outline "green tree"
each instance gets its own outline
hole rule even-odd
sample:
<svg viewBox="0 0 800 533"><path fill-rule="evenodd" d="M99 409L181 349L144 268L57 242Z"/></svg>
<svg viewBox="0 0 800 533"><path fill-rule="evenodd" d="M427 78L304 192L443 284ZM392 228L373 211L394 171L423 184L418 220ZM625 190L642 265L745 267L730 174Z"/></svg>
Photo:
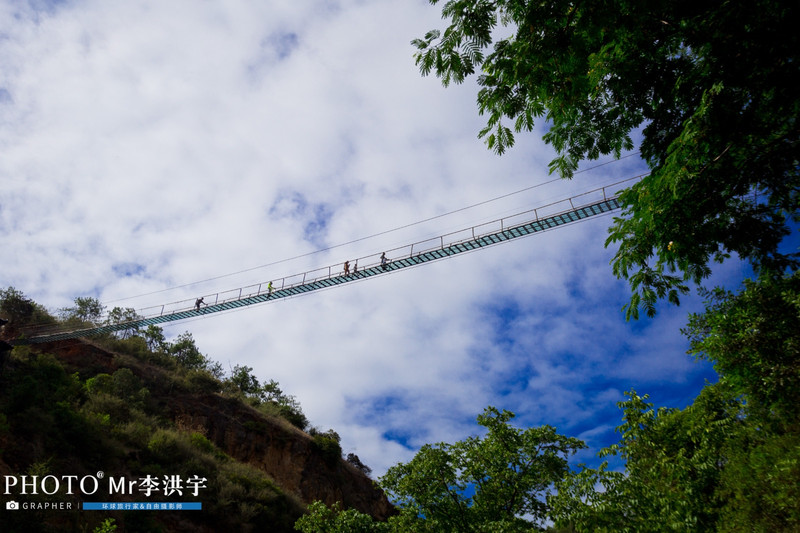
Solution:
<svg viewBox="0 0 800 533"><path fill-rule="evenodd" d="M348 453L346 457L347 462L367 476L368 476L372 473L372 469L361 461L357 454L352 453Z"/></svg>
<svg viewBox="0 0 800 533"><path fill-rule="evenodd" d="M73 320L95 324L99 324L100 320L105 308L98 299L91 297L76 297L74 300L74 306L60 309L60 314L63 319L68 321Z"/></svg>
<svg viewBox="0 0 800 533"><path fill-rule="evenodd" d="M691 343L690 354L713 362L721 378L716 385L707 385L691 406L683 410L656 408L634 393L620 405L624 412L620 443L601 451L601 457L616 455L625 460L625 472L608 472L606 463L598 469L582 469L558 485L558 494L552 500L558 524L574 526L577 531L676 531L699 530L736 531L797 531L800 525L800 417L797 412L800 387L800 273L776 273L765 269L757 280L747 280L738 294L720 288L704 292L707 298L705 312L691 315L685 331Z"/></svg>
<svg viewBox="0 0 800 533"><path fill-rule="evenodd" d="M691 343L690 353L712 362L733 395L746 399L744 411L746 418L726 443L718 493L724 504L720 511L722 531L797 531L800 527L800 441L800 416L796 407L800 401L800 273L782 275L763 274L756 280L746 280L743 289L737 294L720 289L706 292L707 302L704 313L691 315L686 331Z"/></svg>
<svg viewBox="0 0 800 533"><path fill-rule="evenodd" d="M615 220L606 244L619 243L612 265L615 275L628 280L633 291L626 316L637 317L641 308L651 316L660 297L678 303L680 294L709 275L709 264L734 252L757 267L778 269L797 264L797 255L780 253L777 245L790 231L787 220L797 218L800 175L797 154L800 147L800 93L795 88L800 69L800 37L795 27L800 11L798 4L767 0L727 3L680 2L659 0L635 3L618 1L580 3L557 0L447 0L441 14L449 23L444 31L433 30L413 42L421 74L437 74L446 86L478 73L478 111L489 119L478 135L499 155L514 144L514 132L532 131L536 119L543 118L549 127L543 139L558 151L549 168L569 178L582 160L633 149L631 133L642 127L641 154L651 169L650 175L622 193L623 215Z"/></svg>
<svg viewBox="0 0 800 533"><path fill-rule="evenodd" d="M127 324L125 328L118 331L119 338L126 339L140 332L140 326L131 324L131 323L143 318L132 308L126 308L114 307L108 314L106 322L109 325Z"/></svg>
<svg viewBox="0 0 800 533"><path fill-rule="evenodd" d="M304 533L377 533L382 531L391 532L387 524L374 521L370 516L359 512L353 509L343 510L338 502L329 508L323 502L317 501L311 503L308 507L307 514L298 519L295 525L295 529Z"/></svg>
<svg viewBox="0 0 800 533"><path fill-rule="evenodd" d="M167 345L166 339L163 333L163 329L161 327L150 324L144 332L144 336L149 350L152 352L157 352L166 351Z"/></svg>
<svg viewBox="0 0 800 533"><path fill-rule="evenodd" d="M325 432L320 432L313 428L309 433L312 435L314 445L321 455L323 459L329 466L334 467L342 458L341 439L337 432L331 429Z"/></svg>
<svg viewBox="0 0 800 533"><path fill-rule="evenodd" d="M285 394L277 381L273 380L261 384L257 378L252 374L253 368L245 365L235 365L226 382L237 392L241 392L254 405L258 407L264 412L281 417L300 429L305 429L308 425L308 420L303 412L300 404L294 396ZM220 369L210 364L209 371L213 373Z"/></svg>
<svg viewBox="0 0 800 533"><path fill-rule="evenodd" d="M714 363L716 369L737 393L747 395L751 413L757 407L763 410L762 416L773 415L783 423L800 431L800 415L797 410L800 403L800 271L786 276L763 275L757 281L746 280L742 291L737 294L721 289L705 292L707 299L705 312L691 315L685 332L691 341L690 353Z"/></svg>
<svg viewBox="0 0 800 533"><path fill-rule="evenodd" d="M547 497L554 483L563 479L569 471L567 458L586 445L579 439L561 436L551 426L523 429L514 428L509 423L515 414L489 407L478 417L478 423L487 431L483 437L471 437L453 444L424 445L410 462L392 467L380 480L380 485L399 509L399 514L388 519L387 526L376 524L376 529L388 527L388 531L506 532L541 530L551 513ZM300 523L303 531L336 531L338 514L323 506L318 505L311 509L311 517L303 524L314 524L315 530Z"/></svg>
<svg viewBox="0 0 800 533"><path fill-rule="evenodd" d="M580 440L559 435L552 426L523 429L515 428L508 424L515 414L489 407L478 418L478 423L488 431L484 437L471 437L453 444L424 445L410 462L393 467L380 479L391 500L400 506L403 521L409 524L417 523L421 531L528 531L533 527L541 527L549 512L546 497L553 483L563 478L568 471L567 458L586 445Z"/></svg>
<svg viewBox="0 0 800 533"><path fill-rule="evenodd" d="M229 380L243 395L258 395L260 392L261 386L257 378L252 374L253 368L248 366L240 365L236 365L233 369L229 378Z"/></svg>
<svg viewBox="0 0 800 533"><path fill-rule="evenodd" d="M167 353L173 356L178 364L187 369L194 370L204 369L208 362L207 358L201 353L194 340L190 332L185 332L179 335L175 341L168 344Z"/></svg>
<svg viewBox="0 0 800 533"><path fill-rule="evenodd" d="M285 394L280 387L278 382L274 380L270 380L269 382L262 385L258 393L262 401L274 404L278 409L281 416L300 429L305 429L308 425L308 420L303 412L300 404L296 397L292 395Z"/></svg>
<svg viewBox="0 0 800 533"><path fill-rule="evenodd" d="M633 391L626 393L629 399L618 404L623 411L623 424L616 429L621 435L620 442L600 451L599 457L619 456L625 463L625 472L609 471L607 461L597 469L583 468L557 483L557 494L550 499L557 524L572 525L578 532L657 531L708 531L716 529L723 503L719 490L722 464L726 457L728 444L740 430L742 405L724 385L710 385L705 387L693 404L684 410L665 408L655 409L646 396L639 396Z"/></svg>
<svg viewBox="0 0 800 533"><path fill-rule="evenodd" d="M720 382L706 386L691 405L684 409L658 408L633 392L627 393L629 399L618 404L623 411L623 424L616 429L621 435L620 442L600 451L599 457L617 456L625 462L625 472L610 471L606 461L597 469L583 467L556 484L557 493L550 497L555 523L581 532L659 531L797 531L800 525L800 432L796 426L774 423L774 414L753 403L724 377Z"/></svg>
<svg viewBox="0 0 800 533"><path fill-rule="evenodd" d="M743 424L741 429L726 442L723 465L717 494L724 504L719 511L719 530L732 532L747 531L774 532L800 532L800 441L800 431L783 431L761 425L752 416L747 424Z"/></svg>
<svg viewBox="0 0 800 533"><path fill-rule="evenodd" d="M32 323L48 323L53 321L53 319L46 310L45 308L28 298L20 291L11 286L6 289L0 289L0 318L8 319L18 325L24 325Z"/></svg>

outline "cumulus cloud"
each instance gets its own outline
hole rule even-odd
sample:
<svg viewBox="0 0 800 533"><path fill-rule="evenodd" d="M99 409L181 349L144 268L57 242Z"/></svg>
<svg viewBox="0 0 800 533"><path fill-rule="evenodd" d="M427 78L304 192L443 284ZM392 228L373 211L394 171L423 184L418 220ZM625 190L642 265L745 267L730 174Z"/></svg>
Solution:
<svg viewBox="0 0 800 533"><path fill-rule="evenodd" d="M540 141L541 131L519 137L516 149L499 159L475 136L481 125L472 82L444 90L434 78L420 78L408 42L439 23L439 12L425 3L377 1L249 2L87 2L2 4L0 70L0 176L0 230L4 234L3 280L52 309L69 305L75 296L94 296L111 305L147 307L262 282L361 257L363 267L382 252L530 209L643 172L636 156L579 174L573 181L551 183L546 171L553 150ZM603 243L611 217L603 217L404 272L231 313L167 326L172 336L189 329L203 351L226 366L250 365L261 380L275 379L300 402L313 425L339 431L346 451L353 450L379 474L426 442L453 441L477 431L474 418L489 404L515 411L521 424L552 424L597 446L607 443L620 416L614 405L631 386L680 402L695 394L711 370L688 359L680 332L687 309L664 308L658 320L629 325L619 313L628 289L612 277Z"/></svg>

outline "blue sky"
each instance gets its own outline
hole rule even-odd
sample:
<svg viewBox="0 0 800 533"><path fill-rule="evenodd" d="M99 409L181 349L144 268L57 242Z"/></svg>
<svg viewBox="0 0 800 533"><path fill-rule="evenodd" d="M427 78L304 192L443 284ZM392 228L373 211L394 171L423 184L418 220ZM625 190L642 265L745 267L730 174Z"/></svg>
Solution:
<svg viewBox="0 0 800 533"><path fill-rule="evenodd" d="M439 10L423 1L195 2L103 2L24 3L0 0L0 231L3 235L2 286L13 286L52 310L69 305L76 296L93 296L110 305L141 308L269 280L393 248L508 215L639 174L645 166L635 156L584 172L570 182L556 182L388 234L383 232L547 182L552 150L541 141L542 124L501 158L490 153L476 136L481 126L472 82L444 89L435 78L420 78L409 42L439 24ZM170 337L190 330L205 354L229 368L248 364L262 381L277 380L285 392L295 395L314 426L339 432L345 452L354 452L379 475L396 462L409 460L422 443L459 440L477 431L475 418L488 404L516 412L521 425L549 424L590 444L581 461L612 441L621 415L615 405L631 387L662 405L682 406L690 402L714 371L686 356L687 342L680 333L688 312L702 308L697 296L686 297L680 309L661 305L657 319L626 323L620 310L627 300L627 285L613 278L609 264L614 251L603 247L611 217L603 217L398 274L167 328ZM717 268L711 282L735 287L747 269L734 261Z"/></svg>

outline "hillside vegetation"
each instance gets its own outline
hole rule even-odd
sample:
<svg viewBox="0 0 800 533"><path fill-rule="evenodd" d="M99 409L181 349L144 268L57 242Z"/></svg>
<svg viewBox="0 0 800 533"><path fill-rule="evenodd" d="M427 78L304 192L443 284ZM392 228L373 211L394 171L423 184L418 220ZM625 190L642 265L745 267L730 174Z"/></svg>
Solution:
<svg viewBox="0 0 800 533"><path fill-rule="evenodd" d="M276 381L259 382L249 367L235 366L229 374L201 353L188 332L168 343L159 327L145 331L132 330L113 336L13 347L0 355L0 475L42 479L46 476L104 476L140 481L148 475L160 483L148 496L139 487L125 494L109 494L106 483L93 495L69 494L65 482L54 492L54 480L36 494L20 494L15 487L7 497L35 508L2 513L2 531L91 531L111 526L120 531L290 531L308 502L319 500L340 504L385 519L393 509L366 474L370 470L353 455L343 461L337 433L311 428L296 399L284 393ZM76 307L61 310L57 319L13 288L0 291L0 316L9 321L2 334L6 341L24 334L29 326L46 322L93 324L103 310L94 299L76 299ZM202 502L202 511L145 512L136 510L80 511L81 501L110 502ZM46 502L72 502L72 511L56 511L44 508ZM165 495L169 479L183 480L182 491ZM193 493L186 480L205 480Z"/></svg>

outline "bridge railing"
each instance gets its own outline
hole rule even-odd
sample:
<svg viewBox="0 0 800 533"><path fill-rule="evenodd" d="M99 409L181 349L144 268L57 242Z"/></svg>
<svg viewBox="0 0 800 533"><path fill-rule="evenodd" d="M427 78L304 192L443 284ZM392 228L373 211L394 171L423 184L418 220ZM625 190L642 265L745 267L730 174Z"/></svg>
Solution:
<svg viewBox="0 0 800 533"><path fill-rule="evenodd" d="M395 248L389 249L384 252L388 261L408 258L503 231L507 229L561 214L617 197L622 184L641 179L643 175L632 178L563 199L532 209L456 231ZM196 309L196 299L202 297L204 306L223 304L269 293L269 281L263 282L229 290L199 295L195 298L181 300L161 305L146 307L135 311L141 320L184 313ZM272 293L335 277L344 275L344 262L342 262L300 273L272 279ZM349 260L349 270L352 275L357 264L360 271L380 266L380 254L371 254Z"/></svg>
<svg viewBox="0 0 800 533"><path fill-rule="evenodd" d="M467 228L384 251L389 261L412 256L443 248L465 241L501 231L505 229L570 211L583 206L616 197L621 185L643 177L639 176L602 187L525 211L472 226ZM344 261L300 273L273 279L273 291L288 289L313 282L344 275ZM245 287L201 295L204 305L214 305L256 296L267 293L268 281ZM137 310L137 314L145 318L189 311L195 308L195 298ZM380 266L380 254L371 254L349 260L350 274L357 265L359 271Z"/></svg>
<svg viewBox="0 0 800 533"><path fill-rule="evenodd" d="M525 211L472 226L467 228L384 251L389 261L421 254L494 233L516 226L570 211L580 207L616 197L622 184L642 178L641 176L602 187ZM272 280L273 292L343 275L345 261ZM211 305L234 301L267 293L268 281L246 287L202 295L205 304ZM161 306L142 309L138 311L144 318L158 315L189 311L195 307L195 299L188 299ZM350 274L357 265L359 270L369 269L380 265L380 254L372 254L348 260Z"/></svg>

